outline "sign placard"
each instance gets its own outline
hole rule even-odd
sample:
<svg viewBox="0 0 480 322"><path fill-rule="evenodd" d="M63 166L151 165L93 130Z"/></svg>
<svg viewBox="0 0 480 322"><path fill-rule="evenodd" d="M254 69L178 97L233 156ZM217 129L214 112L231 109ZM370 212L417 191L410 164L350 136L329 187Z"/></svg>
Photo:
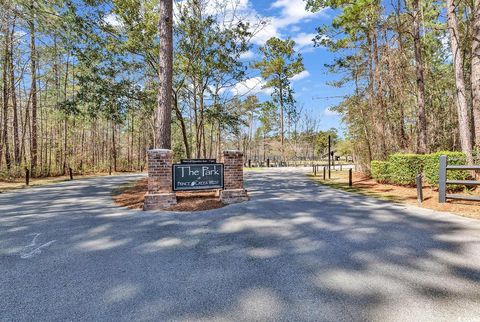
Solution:
<svg viewBox="0 0 480 322"><path fill-rule="evenodd" d="M181 159L181 164L216 164L216 160L214 159Z"/></svg>
<svg viewBox="0 0 480 322"><path fill-rule="evenodd" d="M213 163L200 163L192 164L187 163L183 164L173 164L173 191L180 191L203 190L214 189L222 189L224 184L224 169L223 164Z"/></svg>

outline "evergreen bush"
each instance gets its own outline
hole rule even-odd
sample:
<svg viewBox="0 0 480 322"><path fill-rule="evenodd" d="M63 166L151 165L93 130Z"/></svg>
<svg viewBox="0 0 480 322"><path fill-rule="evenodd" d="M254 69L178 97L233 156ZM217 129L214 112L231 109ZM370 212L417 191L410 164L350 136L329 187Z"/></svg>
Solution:
<svg viewBox="0 0 480 322"><path fill-rule="evenodd" d="M389 164L389 168L390 182L394 184L412 186L416 185L415 179L418 174L422 173L424 156L416 154L402 154L398 153L389 156L388 160Z"/></svg>
<svg viewBox="0 0 480 322"><path fill-rule="evenodd" d="M447 155L449 165L466 165L466 156L461 152L442 151L435 153L429 154L424 156L424 170L423 170L426 182L432 186L438 187L439 175L439 159L441 155ZM447 173L447 178L450 180L466 180L469 176L468 171L449 170ZM449 185L449 188L454 189L458 189L459 187Z"/></svg>
<svg viewBox="0 0 480 322"><path fill-rule="evenodd" d="M390 182L389 169L389 162L385 161L372 161L371 164L371 174L372 178L376 180L379 183L388 183Z"/></svg>

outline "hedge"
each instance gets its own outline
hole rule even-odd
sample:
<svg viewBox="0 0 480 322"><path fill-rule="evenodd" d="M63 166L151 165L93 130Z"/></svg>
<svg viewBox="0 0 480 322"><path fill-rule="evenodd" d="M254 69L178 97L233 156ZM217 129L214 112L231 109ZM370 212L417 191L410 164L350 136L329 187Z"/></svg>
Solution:
<svg viewBox="0 0 480 322"><path fill-rule="evenodd" d="M423 166L423 156L415 154L394 154L389 156L388 160L389 164L389 170L390 182L394 184L411 186L415 185L415 179L418 174L422 172Z"/></svg>
<svg viewBox="0 0 480 322"><path fill-rule="evenodd" d="M442 155L447 155L449 165L466 165L466 156L461 152L442 151L435 153L426 155L423 157L424 169L423 171L426 182L435 187L438 187L439 175L439 157ZM468 172L464 171L456 171L447 171L447 178L451 180L466 180L469 176ZM455 189L461 187L455 187L450 185L449 188Z"/></svg>
<svg viewBox="0 0 480 322"><path fill-rule="evenodd" d="M380 183L388 183L390 182L389 169L389 162L385 161L372 161L371 164L371 175L373 179Z"/></svg>
<svg viewBox="0 0 480 322"><path fill-rule="evenodd" d="M423 173L426 182L434 187L438 187L439 173L439 157L442 155L448 155L448 164L454 164L461 165L466 164L466 158L464 154L460 152L441 151L439 152L425 155L411 154L394 154L389 156L387 161L371 161L371 177L380 183L388 183L402 185L414 186L416 177L419 173ZM447 171L447 178L451 180L466 180L469 176L468 172L464 171ZM463 187L449 186L452 189L458 189Z"/></svg>

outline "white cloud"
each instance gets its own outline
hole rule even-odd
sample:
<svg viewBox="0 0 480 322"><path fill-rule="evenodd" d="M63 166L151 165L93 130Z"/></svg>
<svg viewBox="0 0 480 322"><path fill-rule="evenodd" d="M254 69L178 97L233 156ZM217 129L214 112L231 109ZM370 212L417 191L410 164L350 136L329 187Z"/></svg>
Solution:
<svg viewBox="0 0 480 322"><path fill-rule="evenodd" d="M315 33L306 33L302 32L298 34L292 39L296 42L297 50L305 52L306 51L312 50L314 49L314 45L313 40L316 35Z"/></svg>
<svg viewBox="0 0 480 322"><path fill-rule="evenodd" d="M247 50L249 51L244 52L240 55L240 59L245 60L249 60L254 58L255 57L255 53L251 50Z"/></svg>
<svg viewBox="0 0 480 322"><path fill-rule="evenodd" d="M307 21L321 14L322 10L318 12L313 13L305 9L306 4L304 0L277 0L272 4L272 8L279 8L281 11L281 17L277 21L277 27L284 27L301 22L302 21Z"/></svg>
<svg viewBox="0 0 480 322"><path fill-rule="evenodd" d="M18 29L17 28L14 32L14 42L16 42L20 40L22 38L28 35L27 34L25 31Z"/></svg>
<svg viewBox="0 0 480 322"><path fill-rule="evenodd" d="M265 25L256 33L252 39L252 42L258 45L264 45L268 39L269 39L273 37L279 38L283 38L282 37L278 29L275 25L273 19L267 19Z"/></svg>
<svg viewBox="0 0 480 322"><path fill-rule="evenodd" d="M313 13L305 9L306 4L304 0L274 0L270 7L276 11L276 15L270 15L260 14L255 8L253 4L259 0L209 0L204 2L205 6L202 12L213 16L226 26L235 24L240 21L250 23L254 35L251 42L256 45L264 45L267 40L273 37L284 39L290 36L298 43L297 48L302 51L313 50L313 45L311 39L316 35L303 32L300 24L323 15L325 9ZM184 0L176 1L177 5L174 9L175 15L175 20L177 19L178 11Z"/></svg>
<svg viewBox="0 0 480 322"><path fill-rule="evenodd" d="M266 84L265 80L261 77L254 77L238 83L230 89L230 90L233 95L243 96L244 95L253 95L257 94L262 93L269 95L273 92L270 88L261 88Z"/></svg>
<svg viewBox="0 0 480 322"><path fill-rule="evenodd" d="M297 25L295 25L291 27L290 30L292 33L297 33L301 31L302 29Z"/></svg>
<svg viewBox="0 0 480 322"><path fill-rule="evenodd" d="M116 14L112 13L110 13L104 17L104 22L108 24L113 27L120 27L122 24L119 18Z"/></svg>
<svg viewBox="0 0 480 322"><path fill-rule="evenodd" d="M332 110L332 108L326 108L324 111L324 115L327 116L333 116L337 117L341 115L336 111Z"/></svg>
<svg viewBox="0 0 480 322"><path fill-rule="evenodd" d="M231 88L230 87L230 91L233 95L240 96L261 94L269 95L274 91L270 88L262 88L265 86L266 82L262 77L258 76L250 78L238 83ZM310 76L309 72L305 70L290 79L292 81L297 81L306 78Z"/></svg>
<svg viewBox="0 0 480 322"><path fill-rule="evenodd" d="M277 0L272 3L271 8L274 9L279 9L280 14L276 16L266 17L262 17L267 23L261 31L253 37L253 42L258 45L263 45L270 37L275 37L284 39L293 34L300 32L298 35L293 35L294 40L300 45L298 47L300 50L313 49L313 42L311 41L316 34L301 32L302 28L297 25L318 17L324 14L324 9L314 13L305 10L305 0ZM250 17L259 17L260 15L252 9L251 9Z"/></svg>
<svg viewBox="0 0 480 322"><path fill-rule="evenodd" d="M298 81L306 78L310 76L310 73L306 70L303 71L289 79L292 81Z"/></svg>

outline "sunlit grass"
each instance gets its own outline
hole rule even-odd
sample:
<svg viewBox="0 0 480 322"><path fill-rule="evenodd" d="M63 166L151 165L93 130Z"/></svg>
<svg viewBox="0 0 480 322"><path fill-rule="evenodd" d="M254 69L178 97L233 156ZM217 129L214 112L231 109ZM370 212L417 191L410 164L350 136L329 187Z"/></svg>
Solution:
<svg viewBox="0 0 480 322"><path fill-rule="evenodd" d="M14 180L10 181L0 181L0 193L15 190L22 189L39 186L42 186L59 183L67 181L70 181L70 177L67 175L63 176L51 177L35 178L31 178L28 187L25 183L25 178L18 178ZM110 175L107 173L98 173L100 174L84 175L73 175L74 180L78 180L91 178ZM128 172L130 174L134 172ZM115 174L121 174L120 172Z"/></svg>
<svg viewBox="0 0 480 322"><path fill-rule="evenodd" d="M251 168L247 167L244 167L243 169L244 171L255 172L262 172L266 170L263 168L257 168L249 167Z"/></svg>
<svg viewBox="0 0 480 322"><path fill-rule="evenodd" d="M316 178L312 173L307 174L307 176L316 182L329 187L366 196L373 197L381 200L393 202L401 204L402 200L396 196L391 194L385 194L370 190L366 187L359 186L355 186L355 181L351 188L348 183L349 171L331 171L331 179L328 179L328 171L327 174L327 179L323 181L323 172L317 174Z"/></svg>

